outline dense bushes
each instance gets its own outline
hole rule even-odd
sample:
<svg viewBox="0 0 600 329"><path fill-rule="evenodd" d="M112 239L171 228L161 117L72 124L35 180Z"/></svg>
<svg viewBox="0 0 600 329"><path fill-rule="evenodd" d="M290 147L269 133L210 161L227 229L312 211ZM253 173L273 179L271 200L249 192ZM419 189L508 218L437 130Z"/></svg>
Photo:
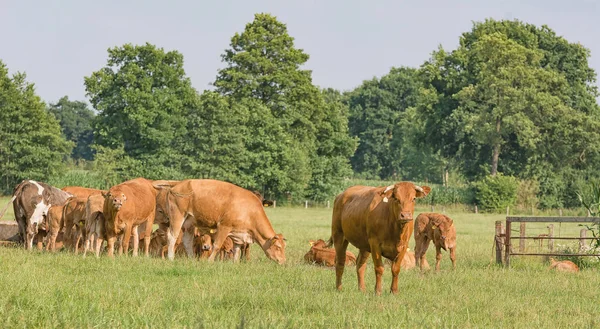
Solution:
<svg viewBox="0 0 600 329"><path fill-rule="evenodd" d="M476 202L482 210L491 211L500 211L516 204L517 196L517 191L519 183L515 177L509 176L505 176L501 174L498 174L494 176L487 176L483 179L477 182L473 183L475 194L475 198Z"/></svg>

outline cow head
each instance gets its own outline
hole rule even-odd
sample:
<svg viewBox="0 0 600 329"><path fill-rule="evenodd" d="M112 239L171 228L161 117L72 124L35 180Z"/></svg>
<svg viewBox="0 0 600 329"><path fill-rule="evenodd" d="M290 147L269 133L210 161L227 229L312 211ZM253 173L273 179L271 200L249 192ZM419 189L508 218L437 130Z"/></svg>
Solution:
<svg viewBox="0 0 600 329"><path fill-rule="evenodd" d="M118 210L116 211L120 210L125 203L127 199L127 196L121 191L115 190L113 191L112 189L106 193L102 192L102 194L105 198L106 202L107 200L110 206L111 205L113 209Z"/></svg>
<svg viewBox="0 0 600 329"><path fill-rule="evenodd" d="M263 248L267 257L275 261L279 264L284 264L286 260L285 255L286 240L282 234L277 234L272 238L267 240L264 245Z"/></svg>
<svg viewBox="0 0 600 329"><path fill-rule="evenodd" d="M456 231L452 219L446 216L439 216L432 219L433 239L438 242L442 249L446 251L450 248L454 248L456 243Z"/></svg>
<svg viewBox="0 0 600 329"><path fill-rule="evenodd" d="M380 194L383 203L388 203L392 209L392 213L397 214L398 218L396 219L403 221L409 221L413 219L414 208L416 202L416 198L422 198L429 194L431 188L428 186L420 186L416 185L411 182L400 182L394 185L390 185L381 191Z"/></svg>

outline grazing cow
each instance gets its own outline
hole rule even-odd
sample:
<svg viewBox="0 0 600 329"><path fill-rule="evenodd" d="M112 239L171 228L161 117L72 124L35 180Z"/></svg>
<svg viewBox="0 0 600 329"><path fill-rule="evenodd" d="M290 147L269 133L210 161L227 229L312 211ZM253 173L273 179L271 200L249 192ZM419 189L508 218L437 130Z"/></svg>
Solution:
<svg viewBox="0 0 600 329"><path fill-rule="evenodd" d="M579 269L577 265L571 261L567 260L557 261L553 258L551 256L550 261L551 263L549 268L558 271L567 272L571 272L575 273L579 272Z"/></svg>
<svg viewBox="0 0 600 329"><path fill-rule="evenodd" d="M175 242L179 235L183 222L187 219L191 220L194 226L216 230L213 240L213 247L208 260L213 261L227 237L231 237L234 243L234 261L239 261L241 246L247 243L257 242L269 258L281 264L285 263L285 240L282 234L276 234L266 215L260 200L250 191L230 183L209 179L201 180L194 179L183 181L172 188L165 188L157 187L160 191L157 203L157 215L169 218L168 239L169 239L168 254L169 259L173 259ZM183 242L189 257L193 257L193 232L189 231L184 232Z"/></svg>
<svg viewBox="0 0 600 329"><path fill-rule="evenodd" d="M416 198L425 197L430 191L430 187L426 186L421 187L409 182L400 182L387 187L354 186L347 189L335 198L332 219L332 235L328 245L334 244L336 253L336 286L339 291L342 287L342 279L346 257L346 250L349 242L358 248L359 252L356 263L359 289L365 291L364 273L368 256L372 254L376 276L375 292L379 295L382 289L382 277L384 270L383 257L393 260L391 293L398 293L398 275L400 271L401 263L408 248L408 243L413 230L413 215Z"/></svg>
<svg viewBox="0 0 600 329"><path fill-rule="evenodd" d="M88 250L91 248L93 243L93 248L97 258L99 257L100 249L103 242L106 238L105 227L105 221L103 213L103 210L105 198L100 194L95 194L89 196L86 202L85 213L85 233L86 239L85 239L83 256L85 257Z"/></svg>
<svg viewBox="0 0 600 329"><path fill-rule="evenodd" d="M19 230L26 249L32 249L34 238L38 232L50 207L54 205L63 205L68 198L73 195L51 186L45 183L31 180L25 180L16 186L13 192L13 196L9 203L12 202L16 221L19 226ZM4 213L5 209L0 215L0 219Z"/></svg>
<svg viewBox="0 0 600 329"><path fill-rule="evenodd" d="M455 253L456 245L456 230L451 219L443 214L433 213L421 213L416 219L414 234L416 244L415 251L416 261L422 271L423 267L421 264L425 258L425 254L432 240L436 248L436 271L440 271L441 253L441 249L450 252L450 257L454 268L456 268L456 257Z"/></svg>
<svg viewBox="0 0 600 329"><path fill-rule="evenodd" d="M106 228L108 256L114 257L114 247L117 235L123 233L123 241L122 245L126 254L129 247L129 242L133 235L134 243L133 252L133 256L138 256L139 241L137 227L146 221L145 244L145 255L149 257L149 247L151 238L152 228L155 216L157 191L149 180L142 178L136 178L111 187L107 193L102 193L105 198L103 213L105 218Z"/></svg>
<svg viewBox="0 0 600 329"><path fill-rule="evenodd" d="M332 248L327 248L325 240L320 239L316 241L312 240L308 241L311 246L310 250L304 255L305 262L313 264L322 265L327 267L331 267L335 266L335 250ZM348 251L346 251L346 256L345 265L352 265L356 264L356 259L355 255Z"/></svg>

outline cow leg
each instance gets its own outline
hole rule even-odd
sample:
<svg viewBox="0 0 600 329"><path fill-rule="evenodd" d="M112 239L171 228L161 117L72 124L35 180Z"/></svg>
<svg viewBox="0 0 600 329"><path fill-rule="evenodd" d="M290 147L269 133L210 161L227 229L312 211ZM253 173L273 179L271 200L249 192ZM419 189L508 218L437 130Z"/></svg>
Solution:
<svg viewBox="0 0 600 329"><path fill-rule="evenodd" d="M449 248L450 254L450 258L452 262L453 268L454 269L456 269L456 261L455 248Z"/></svg>
<svg viewBox="0 0 600 329"><path fill-rule="evenodd" d="M369 252L365 250L359 250L359 251L356 262L356 266L358 282L358 286L360 291L365 292L366 290L364 276L366 268L366 265L370 252Z"/></svg>
<svg viewBox="0 0 600 329"><path fill-rule="evenodd" d="M371 247L371 253L374 265L376 277L375 293L378 295L381 295L382 287L382 278L384 271L384 265L382 256L380 248L377 242L372 242L374 243L370 243Z"/></svg>
<svg viewBox="0 0 600 329"><path fill-rule="evenodd" d="M441 248L441 247L436 246L436 271L440 271L440 265L442 257Z"/></svg>
<svg viewBox="0 0 600 329"><path fill-rule="evenodd" d="M241 246L237 244L234 244L233 249L233 259L234 263L239 263L242 251L241 248Z"/></svg>
<svg viewBox="0 0 600 329"><path fill-rule="evenodd" d="M59 232L56 228L51 228L50 230L50 234L49 239L46 250L50 250L53 252L57 251L56 250L56 245L55 247L57 237Z"/></svg>
<svg viewBox="0 0 600 329"><path fill-rule="evenodd" d="M137 225L132 227L133 245L133 256L136 257L138 256L139 242L139 230L138 232L139 225Z"/></svg>
<svg viewBox="0 0 600 329"><path fill-rule="evenodd" d="M100 250L103 243L103 240L102 235L98 235L95 242L95 249L96 257L98 258L100 254Z"/></svg>
<svg viewBox="0 0 600 329"><path fill-rule="evenodd" d="M345 265L346 257L346 252L349 241L345 239L343 235L339 236L333 237L334 240L334 244L336 256L336 262L335 266L336 270L336 288L341 292L342 286L342 279Z"/></svg>
<svg viewBox="0 0 600 329"><path fill-rule="evenodd" d="M145 251L144 249L145 257L150 257L150 247L151 237L154 221L155 215L155 211L153 211L147 219L146 226L144 241L144 242Z"/></svg>
<svg viewBox="0 0 600 329"><path fill-rule="evenodd" d="M123 239L121 245L122 250L125 255L128 255L130 239L131 239L132 231L133 228L132 225L126 225L125 231L123 237Z"/></svg>
<svg viewBox="0 0 600 329"><path fill-rule="evenodd" d="M182 242L186 251L188 258L195 258L194 251L194 231L190 221L190 227L186 227L186 228L183 232ZM188 226L186 221L185 225L183 226Z"/></svg>
<svg viewBox="0 0 600 329"><path fill-rule="evenodd" d="M85 258L87 253L90 248L90 246L92 242L94 235L93 233L88 233L84 243L83 258Z"/></svg>
<svg viewBox="0 0 600 329"><path fill-rule="evenodd" d="M209 262L213 262L218 253L221 249L221 248L227 237L231 231L231 228L225 227L219 227L216 232L213 241L213 249L208 259Z"/></svg>
<svg viewBox="0 0 600 329"><path fill-rule="evenodd" d="M250 260L250 244L248 243L244 245L242 256L243 255L245 256L245 260L248 261Z"/></svg>
<svg viewBox="0 0 600 329"><path fill-rule="evenodd" d="M111 235L107 234L107 253L108 257L114 257L114 245L117 238L117 236L115 235ZM97 255L99 255L99 249L97 245Z"/></svg>
<svg viewBox="0 0 600 329"><path fill-rule="evenodd" d="M402 260L403 260L407 250L408 244L408 242L404 243L403 242L399 248L399 251L391 267L392 274L392 278L391 293L396 294L398 293L398 278L401 267Z"/></svg>
<svg viewBox="0 0 600 329"><path fill-rule="evenodd" d="M430 243L430 240L426 237L425 237L420 241L416 241L415 252L415 258L416 262L419 267L420 271L423 271L424 264L428 264L426 260L425 255Z"/></svg>

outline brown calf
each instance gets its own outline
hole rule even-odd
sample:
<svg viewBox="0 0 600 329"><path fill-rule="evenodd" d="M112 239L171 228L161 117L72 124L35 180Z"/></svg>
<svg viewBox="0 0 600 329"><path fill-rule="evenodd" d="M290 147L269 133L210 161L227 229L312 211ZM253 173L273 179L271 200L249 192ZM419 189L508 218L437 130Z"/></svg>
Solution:
<svg viewBox="0 0 600 329"><path fill-rule="evenodd" d="M456 230L451 219L443 214L433 213L421 213L416 219L414 234L416 244L415 247L415 254L416 262L422 271L425 263L425 254L432 240L436 248L436 271L440 271L441 253L441 248L450 252L450 258L455 269L456 267L456 257L455 253L456 245Z"/></svg>
<svg viewBox="0 0 600 329"><path fill-rule="evenodd" d="M335 267L335 249L326 247L326 242L321 239L315 241L310 239L309 243L311 246L310 250L304 255L304 260L308 263L326 266L327 267ZM346 258L345 265L356 265L356 259L355 255L348 251L346 251Z"/></svg>
<svg viewBox="0 0 600 329"><path fill-rule="evenodd" d="M557 261L553 258L549 258L551 263L549 268L558 271L568 272L572 272L574 273L579 272L579 269L577 265L571 261L567 260Z"/></svg>

